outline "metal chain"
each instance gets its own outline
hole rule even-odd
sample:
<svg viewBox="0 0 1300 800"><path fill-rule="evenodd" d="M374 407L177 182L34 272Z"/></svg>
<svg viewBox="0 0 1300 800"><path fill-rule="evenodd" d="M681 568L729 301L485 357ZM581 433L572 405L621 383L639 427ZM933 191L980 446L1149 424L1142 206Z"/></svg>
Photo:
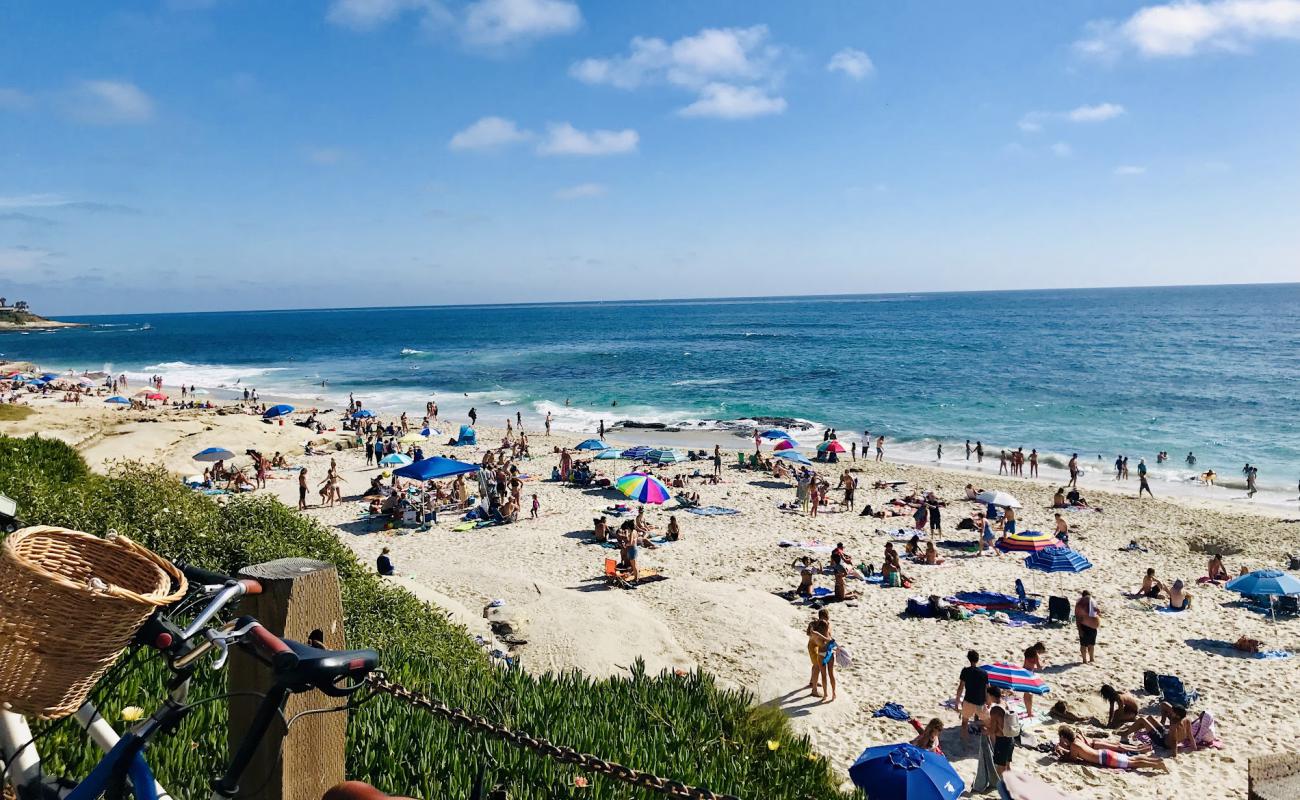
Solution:
<svg viewBox="0 0 1300 800"><path fill-rule="evenodd" d="M736 796L717 794L703 787L696 787L641 771L532 736L526 733L512 730L480 716L472 715L460 709L450 707L392 681L381 671L375 671L365 680L376 692L386 694L440 717L458 726L479 732L563 763L574 765L581 769L684 800L739 800Z"/></svg>

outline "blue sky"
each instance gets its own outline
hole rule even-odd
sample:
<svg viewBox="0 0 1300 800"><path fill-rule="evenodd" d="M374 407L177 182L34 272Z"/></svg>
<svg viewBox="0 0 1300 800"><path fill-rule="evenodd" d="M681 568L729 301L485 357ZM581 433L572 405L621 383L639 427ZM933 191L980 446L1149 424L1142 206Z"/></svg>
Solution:
<svg viewBox="0 0 1300 800"><path fill-rule="evenodd" d="M1300 278L1300 0L1177 2L591 2L587 0L164 0L113 4L10 0L0 10L0 291L52 313L378 305L1281 281Z"/></svg>

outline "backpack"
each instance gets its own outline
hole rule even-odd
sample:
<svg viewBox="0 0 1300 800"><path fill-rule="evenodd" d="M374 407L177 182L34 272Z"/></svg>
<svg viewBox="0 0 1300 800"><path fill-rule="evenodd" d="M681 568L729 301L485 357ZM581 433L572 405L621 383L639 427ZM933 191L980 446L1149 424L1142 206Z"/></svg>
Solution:
<svg viewBox="0 0 1300 800"><path fill-rule="evenodd" d="M1143 676L1143 686L1144 690L1147 694L1154 695L1160 694L1160 688L1157 674L1153 671L1144 671Z"/></svg>

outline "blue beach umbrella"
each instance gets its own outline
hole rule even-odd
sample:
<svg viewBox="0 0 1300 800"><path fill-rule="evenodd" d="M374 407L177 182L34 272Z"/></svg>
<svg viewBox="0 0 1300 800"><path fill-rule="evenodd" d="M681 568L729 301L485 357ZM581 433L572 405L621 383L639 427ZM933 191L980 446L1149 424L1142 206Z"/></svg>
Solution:
<svg viewBox="0 0 1300 800"><path fill-rule="evenodd" d="M669 464L676 463L688 460L686 456L671 448L649 450L645 457L645 459L658 464Z"/></svg>
<svg viewBox="0 0 1300 800"><path fill-rule="evenodd" d="M456 475L475 472L479 470L480 466L456 460L440 457L429 457L394 470L394 474L401 477L424 481L439 479ZM380 463L388 463L386 458Z"/></svg>
<svg viewBox="0 0 1300 800"><path fill-rule="evenodd" d="M793 438L788 432L777 429L771 429L760 433L761 438L770 439L789 439Z"/></svg>
<svg viewBox="0 0 1300 800"><path fill-rule="evenodd" d="M353 419L362 418L370 418L375 416L374 413L367 409L360 409L352 414Z"/></svg>
<svg viewBox="0 0 1300 800"><path fill-rule="evenodd" d="M1231 580L1224 587L1249 597L1300 595L1300 578L1280 570L1271 569L1255 571Z"/></svg>
<svg viewBox="0 0 1300 800"><path fill-rule="evenodd" d="M607 449L607 445L599 439L588 439L578 444L575 448L575 450L584 451L598 451Z"/></svg>
<svg viewBox="0 0 1300 800"><path fill-rule="evenodd" d="M203 450L193 456L192 460L203 462L211 462L222 461L235 458L235 454L227 449L218 447L211 447Z"/></svg>
<svg viewBox="0 0 1300 800"><path fill-rule="evenodd" d="M619 450L616 448L609 448L599 452L595 455L595 459L600 460L605 460L618 459L621 455Z"/></svg>
<svg viewBox="0 0 1300 800"><path fill-rule="evenodd" d="M120 396L114 396L109 398L104 401L105 403L122 404L128 404L131 402L128 399Z"/></svg>
<svg viewBox="0 0 1300 800"><path fill-rule="evenodd" d="M262 416L266 419L271 419L287 415L294 411L294 407L286 404L279 404L268 409Z"/></svg>
<svg viewBox="0 0 1300 800"><path fill-rule="evenodd" d="M905 743L868 747L850 768L849 773L855 785L863 789L869 800L951 800L961 795L965 788L964 782L944 756Z"/></svg>
<svg viewBox="0 0 1300 800"><path fill-rule="evenodd" d="M47 373L40 375L40 379L45 382L50 382L56 380L59 376L53 373Z"/></svg>
<svg viewBox="0 0 1300 800"><path fill-rule="evenodd" d="M1025 559L1026 567L1047 572L1080 572L1093 566L1081 553L1068 548L1058 546L1045 548L1034 553Z"/></svg>
<svg viewBox="0 0 1300 800"><path fill-rule="evenodd" d="M380 464L390 466L395 465L400 466L404 466L412 464L412 458L401 453L392 453L381 459Z"/></svg>
<svg viewBox="0 0 1300 800"><path fill-rule="evenodd" d="M776 454L776 458L781 458L792 462L804 465L811 465L812 461L800 453L791 449L787 449Z"/></svg>
<svg viewBox="0 0 1300 800"><path fill-rule="evenodd" d="M621 457L634 460L640 460L646 457L646 454L650 452L651 448L647 446L635 446L622 451Z"/></svg>

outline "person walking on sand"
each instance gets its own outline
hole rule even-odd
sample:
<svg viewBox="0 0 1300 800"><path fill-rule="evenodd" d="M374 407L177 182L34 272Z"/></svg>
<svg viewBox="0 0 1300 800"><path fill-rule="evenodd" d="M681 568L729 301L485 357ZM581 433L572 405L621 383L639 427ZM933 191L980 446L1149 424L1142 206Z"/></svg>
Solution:
<svg viewBox="0 0 1300 800"><path fill-rule="evenodd" d="M885 438L883 435L879 435L876 440L876 461L881 463L884 459L884 455L883 457Z"/></svg>
<svg viewBox="0 0 1300 800"><path fill-rule="evenodd" d="M530 512L531 519L538 520L540 513L540 503L537 494L533 493L531 500L531 514Z"/></svg>
<svg viewBox="0 0 1300 800"><path fill-rule="evenodd" d="M856 462L857 450L857 441L852 441L850 450L851 454L851 461Z"/></svg>
<svg viewBox="0 0 1300 800"><path fill-rule="evenodd" d="M1072 454L1067 466L1069 474L1069 480L1066 485L1077 489L1077 483L1080 471L1078 461L1078 452Z"/></svg>
<svg viewBox="0 0 1300 800"><path fill-rule="evenodd" d="M969 733L968 726L971 719L979 717L987 696L988 682L988 673L978 667L980 656L977 651L971 650L966 654L969 664L960 671L954 704L960 716L960 737L963 742L967 741Z"/></svg>
<svg viewBox="0 0 1300 800"><path fill-rule="evenodd" d="M942 443L937 444L936 457L936 461L942 461L943 453L943 447Z"/></svg>
<svg viewBox="0 0 1300 800"><path fill-rule="evenodd" d="M1246 470L1247 491L1248 497L1252 498L1257 492L1256 482L1257 470L1256 466L1247 465Z"/></svg>
<svg viewBox="0 0 1300 800"><path fill-rule="evenodd" d="M1142 493L1145 492L1148 496L1153 498L1153 494L1149 485L1148 479L1145 471L1139 471L1139 487L1138 498L1142 498Z"/></svg>
<svg viewBox="0 0 1300 800"><path fill-rule="evenodd" d="M308 489L308 483L307 479L308 471L306 467L300 468L298 486L299 492L298 509L304 512L307 508L306 498Z"/></svg>
<svg viewBox="0 0 1300 800"><path fill-rule="evenodd" d="M1095 663L1094 648L1096 644L1101 617L1101 611L1092 598L1088 590L1084 590L1075 605L1074 612L1080 644L1081 663Z"/></svg>

